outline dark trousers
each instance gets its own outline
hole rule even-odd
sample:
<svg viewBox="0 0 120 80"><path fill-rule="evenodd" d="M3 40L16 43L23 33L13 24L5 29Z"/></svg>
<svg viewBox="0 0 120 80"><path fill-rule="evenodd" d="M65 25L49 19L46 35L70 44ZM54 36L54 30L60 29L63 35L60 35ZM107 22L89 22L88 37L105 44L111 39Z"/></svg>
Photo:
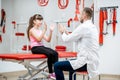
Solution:
<svg viewBox="0 0 120 80"><path fill-rule="evenodd" d="M42 54L46 55L48 59L47 58L47 63L49 71L49 73L53 73L53 69L52 65L56 62L58 61L58 53L52 49L47 47L41 46L36 46L31 49L31 50L33 54Z"/></svg>
<svg viewBox="0 0 120 80"><path fill-rule="evenodd" d="M82 67L78 69L74 70L73 69L69 61L59 61L61 62L57 62L54 64L54 68L56 76L56 80L66 80L64 78L63 71L69 71L69 80L72 80L72 74L76 71L87 71L87 64L86 64ZM74 77L74 80L76 80L76 74Z"/></svg>

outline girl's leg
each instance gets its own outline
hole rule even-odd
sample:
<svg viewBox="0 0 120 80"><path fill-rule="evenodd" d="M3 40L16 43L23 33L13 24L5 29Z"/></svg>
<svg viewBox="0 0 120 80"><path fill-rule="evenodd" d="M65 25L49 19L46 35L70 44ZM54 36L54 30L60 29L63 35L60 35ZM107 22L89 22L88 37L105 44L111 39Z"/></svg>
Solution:
<svg viewBox="0 0 120 80"><path fill-rule="evenodd" d="M50 48L46 47L44 47L48 50L49 50L52 56L52 62L54 63L58 61L58 52Z"/></svg>
<svg viewBox="0 0 120 80"><path fill-rule="evenodd" d="M49 73L53 73L52 65L52 61L51 56L52 58L51 51L47 49L43 46L38 46L40 47L36 46L38 47L34 47L31 49L33 54L41 54L39 53L44 54L47 56L48 60L47 61L49 72Z"/></svg>
<svg viewBox="0 0 120 80"><path fill-rule="evenodd" d="M63 71L73 71L73 69L70 63L68 62L70 61L59 61L61 62L57 62L54 64L54 68L56 76L56 80L66 80L64 78Z"/></svg>

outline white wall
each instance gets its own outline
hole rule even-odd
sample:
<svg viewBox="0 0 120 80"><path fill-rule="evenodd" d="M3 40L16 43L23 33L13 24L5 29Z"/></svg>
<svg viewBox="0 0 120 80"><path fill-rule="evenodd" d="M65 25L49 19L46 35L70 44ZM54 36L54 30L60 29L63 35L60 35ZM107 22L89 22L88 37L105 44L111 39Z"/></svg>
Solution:
<svg viewBox="0 0 120 80"><path fill-rule="evenodd" d="M12 1L1 0L1 8L3 8L4 9L6 13L6 18L7 16L6 21L6 32L4 35L1 31L2 37L2 43L0 43L0 51L1 53L10 52L10 38L11 40L10 36L11 28L11 24L12 14L13 16L12 12L13 10L11 9L13 9L12 5L13 5Z"/></svg>
<svg viewBox="0 0 120 80"><path fill-rule="evenodd" d="M100 47L100 54L99 52L100 56L100 60L101 60L100 66L99 70L100 68L100 72L106 74L104 73L109 74L120 74L120 62L119 64L120 58L120 52L119 47L120 49L120 42L119 44L120 38L120 26L119 28L120 22L120 0L96 0L95 3L95 7L96 5L95 10L95 23L98 27L99 25L99 13L98 11L100 7L104 7L115 6L119 6L119 8L117 10L117 20L118 22L116 28L116 34L114 37L112 34L112 25L108 26L108 33L105 37L104 35L104 42L103 46Z"/></svg>
<svg viewBox="0 0 120 80"><path fill-rule="evenodd" d="M18 27L14 30L12 27L13 30L10 32L13 34L15 34L11 32L21 32L25 33L25 37L18 37L11 35L12 39L11 40L12 45L13 44L11 48L12 53L14 48L14 52L16 52L16 51L19 47L19 52L21 52L21 50L22 46L27 44L28 39L27 38L26 30L28 26L27 24L28 24L29 20L29 18L35 14L39 14L43 15L44 18L44 13L43 8L38 6L37 1L33 0L28 1L30 0L13 0L14 6L13 4L14 13L13 20L15 20L17 24L26 23L28 23L24 25L15 26Z"/></svg>
<svg viewBox="0 0 120 80"><path fill-rule="evenodd" d="M70 0L69 6L66 9L62 10L58 8L57 4L57 0L49 0L49 4L45 7L41 7L37 5L37 0L2 0L2 8L5 8L7 16L7 25L6 23L7 29L6 34L3 34L5 39L6 37L12 41L4 41L6 40L4 39L2 44L0 44L0 53L6 53L11 51L12 52L13 52L13 48L10 49L11 45L14 45L10 42L15 42L14 44L16 44L17 43L13 40L15 38L11 36L13 36L13 29L14 31L12 24L11 26L11 21L16 19L17 23L22 22L28 22L30 16L31 16L36 13L38 13L42 14L44 18L48 25L54 22L54 20L65 20L65 21L72 17L73 18L74 18L75 8L75 2L72 1L74 0ZM119 28L120 22L120 10L117 10L118 21L116 35L114 36L112 36L112 29L110 25L109 30L109 34L105 36L104 41L104 45L100 47L100 57L101 61L100 68L99 68L101 73L112 74L120 74L120 63L117 61L120 61L120 53L119 49L120 45L119 41L120 39L120 26ZM103 7L108 6L114 6L118 5L120 8L120 0L94 0L95 2L95 25L98 26L99 22L99 8L103 6ZM21 65L19 65L15 63L11 63L5 62L0 61L0 72L7 72L19 70L23 70L25 68ZM85 6L90 6L92 2L86 0L84 1L88 3L86 3ZM52 41L53 46L52 44L51 46L53 47L56 45L54 39L55 41L55 37L54 37ZM57 36L56 35L56 33L54 33L53 36ZM48 46L50 46L51 45L49 43ZM9 66L10 67L5 67L5 66Z"/></svg>
<svg viewBox="0 0 120 80"><path fill-rule="evenodd" d="M1 0L0 1L0 11L1 9ZM1 18L1 14L0 12L0 16ZM0 20L1 20L1 19L0 18Z"/></svg>
<svg viewBox="0 0 120 80"><path fill-rule="evenodd" d="M11 23L14 17L13 18L14 14L13 6L14 8L13 4L14 6L14 1L12 0L13 1L9 0L1 0L1 6L6 12L6 33L4 34L2 34L3 40L1 44L0 45L0 53L10 53L11 52L10 48L11 44L10 46L11 42L11 35L14 35L12 34L11 34L13 26L12 27ZM22 68L22 70L25 69L21 67L24 67L19 64L8 62L4 62L0 61L0 72L4 72L15 71L19 69L21 70Z"/></svg>

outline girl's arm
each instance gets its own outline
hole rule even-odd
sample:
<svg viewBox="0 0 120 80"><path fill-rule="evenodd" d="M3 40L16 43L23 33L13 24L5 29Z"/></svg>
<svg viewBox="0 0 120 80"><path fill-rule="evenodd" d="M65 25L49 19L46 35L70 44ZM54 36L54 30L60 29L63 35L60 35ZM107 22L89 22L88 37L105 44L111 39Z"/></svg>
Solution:
<svg viewBox="0 0 120 80"><path fill-rule="evenodd" d="M44 40L48 42L50 42L52 37L52 32L51 30L49 36L44 35Z"/></svg>
<svg viewBox="0 0 120 80"><path fill-rule="evenodd" d="M62 24L58 24L58 28L61 34L65 33L64 32L68 35L70 34Z"/></svg>
<svg viewBox="0 0 120 80"><path fill-rule="evenodd" d="M45 34L44 39L48 42L50 42L52 37L52 33L54 29L54 26L51 26L50 28L50 32L49 36L46 36Z"/></svg>
<svg viewBox="0 0 120 80"><path fill-rule="evenodd" d="M35 33L34 30L30 30L30 35L32 36L39 42L43 39L45 34L47 30L47 26L44 22L44 28L41 34L42 35L37 35L36 31Z"/></svg>

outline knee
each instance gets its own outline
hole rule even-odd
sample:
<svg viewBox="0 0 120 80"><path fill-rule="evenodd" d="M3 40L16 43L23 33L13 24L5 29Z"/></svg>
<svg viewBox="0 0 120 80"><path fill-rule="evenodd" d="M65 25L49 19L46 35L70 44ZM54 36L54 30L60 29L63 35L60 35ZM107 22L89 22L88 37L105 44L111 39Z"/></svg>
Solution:
<svg viewBox="0 0 120 80"><path fill-rule="evenodd" d="M55 70L59 68L59 62L57 62L54 64L54 68Z"/></svg>
<svg viewBox="0 0 120 80"><path fill-rule="evenodd" d="M52 55L50 54L46 54L47 58L51 59Z"/></svg>
<svg viewBox="0 0 120 80"><path fill-rule="evenodd" d="M56 51L55 57L58 58L58 53Z"/></svg>
<svg viewBox="0 0 120 80"><path fill-rule="evenodd" d="M58 58L58 53L55 51L56 52L52 53L53 56L57 58Z"/></svg>
<svg viewBox="0 0 120 80"><path fill-rule="evenodd" d="M57 56L58 56L58 54L55 50L54 54Z"/></svg>

